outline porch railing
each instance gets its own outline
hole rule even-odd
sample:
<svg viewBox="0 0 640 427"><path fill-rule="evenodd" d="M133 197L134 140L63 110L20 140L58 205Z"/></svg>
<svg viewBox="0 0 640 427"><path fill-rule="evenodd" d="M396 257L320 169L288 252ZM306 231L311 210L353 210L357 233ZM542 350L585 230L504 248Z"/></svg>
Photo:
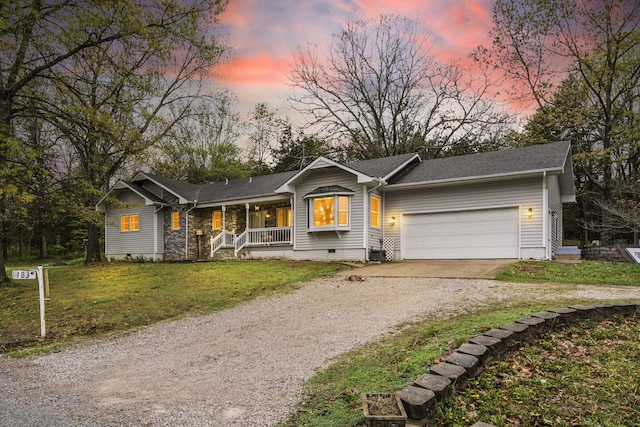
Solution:
<svg viewBox="0 0 640 427"><path fill-rule="evenodd" d="M216 236L211 238L211 251L210 256L213 257L216 252L220 249L226 247L235 247L235 235L232 233L227 231L223 231Z"/></svg>
<svg viewBox="0 0 640 427"><path fill-rule="evenodd" d="M264 246L278 244L291 244L292 241L291 236L292 227L270 227L268 228L264 228L248 229L236 237L235 242L235 255L237 255L241 249L247 246Z"/></svg>

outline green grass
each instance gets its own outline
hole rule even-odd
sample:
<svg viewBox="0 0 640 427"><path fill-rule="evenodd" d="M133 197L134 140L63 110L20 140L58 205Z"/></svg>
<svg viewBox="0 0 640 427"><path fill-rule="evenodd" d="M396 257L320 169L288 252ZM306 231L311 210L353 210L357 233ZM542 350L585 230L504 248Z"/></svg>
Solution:
<svg viewBox="0 0 640 427"><path fill-rule="evenodd" d="M583 261L578 264L566 264L544 261L520 261L498 275L497 280L517 282L554 282L558 283L624 285L631 285L638 286L640 282L640 264L616 263L592 261Z"/></svg>
<svg viewBox="0 0 640 427"><path fill-rule="evenodd" d="M47 339L43 342L32 342L40 332L39 318L38 284L35 280L14 281L8 286L0 287L0 342L10 343L25 341L17 351L14 347L11 353L17 355L25 353L50 351L77 338L123 332L168 319L173 319L189 315L205 314L231 307L254 298L292 290L298 282L333 273L346 267L340 264L284 261L227 261L206 263L106 263L87 266L83 265L48 267L52 300L46 302ZM9 273L18 266L9 265L7 269Z"/></svg>

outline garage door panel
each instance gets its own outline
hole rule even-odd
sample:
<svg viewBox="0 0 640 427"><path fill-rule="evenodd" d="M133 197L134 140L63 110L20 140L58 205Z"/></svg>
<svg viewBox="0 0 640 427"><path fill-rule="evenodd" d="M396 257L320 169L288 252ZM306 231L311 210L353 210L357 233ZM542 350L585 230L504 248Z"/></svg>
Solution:
<svg viewBox="0 0 640 427"><path fill-rule="evenodd" d="M519 217L517 208L505 208L465 211L405 215L403 221L402 241L403 245L403 258L408 259L453 259L476 258L517 258L519 254Z"/></svg>

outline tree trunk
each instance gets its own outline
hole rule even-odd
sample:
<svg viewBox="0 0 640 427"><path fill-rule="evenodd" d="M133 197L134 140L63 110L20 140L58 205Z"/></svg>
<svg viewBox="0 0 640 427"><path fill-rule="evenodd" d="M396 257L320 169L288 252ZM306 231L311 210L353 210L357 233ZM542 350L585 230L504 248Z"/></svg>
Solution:
<svg viewBox="0 0 640 427"><path fill-rule="evenodd" d="M45 227L41 230L40 251L41 259L45 261L48 257L48 248L46 236L46 232Z"/></svg>
<svg viewBox="0 0 640 427"><path fill-rule="evenodd" d="M6 284L10 282L10 280L6 272L5 265L5 260L3 256L0 256L0 286L4 284ZM0 240L0 253L4 252L3 251L2 248L3 244Z"/></svg>
<svg viewBox="0 0 640 427"><path fill-rule="evenodd" d="M87 243L85 263L100 262L101 260L100 250L99 243L99 234L100 230L99 226L93 223L88 223L87 232Z"/></svg>

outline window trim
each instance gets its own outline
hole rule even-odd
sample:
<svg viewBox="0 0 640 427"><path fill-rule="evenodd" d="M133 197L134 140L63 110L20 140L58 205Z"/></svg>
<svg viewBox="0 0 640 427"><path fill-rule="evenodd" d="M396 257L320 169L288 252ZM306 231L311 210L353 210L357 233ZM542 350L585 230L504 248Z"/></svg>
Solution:
<svg viewBox="0 0 640 427"><path fill-rule="evenodd" d="M371 227L377 228L381 228L381 197L372 194L370 197L370 203L369 210L370 220L369 222ZM374 206L373 202L374 198L377 202L377 211L375 211L375 217L377 221L374 224L374 212L373 208Z"/></svg>
<svg viewBox="0 0 640 427"><path fill-rule="evenodd" d="M119 229L121 233L136 232L140 230L139 214L132 214L128 215L120 215L120 222ZM135 217L135 221L131 220ZM133 224L136 224L134 229Z"/></svg>
<svg viewBox="0 0 640 427"><path fill-rule="evenodd" d="M349 231L351 228L351 219L350 219L352 208L351 204L352 194L336 193L332 193L330 194L315 194L311 197L307 197L307 205L308 213L307 219L308 221L308 232L329 231ZM314 215L315 211L314 206L314 201L317 199L323 199L326 198L333 198L333 224L327 225L314 225ZM339 225L339 204L341 198L345 198L347 202L346 216L347 222L343 225Z"/></svg>

